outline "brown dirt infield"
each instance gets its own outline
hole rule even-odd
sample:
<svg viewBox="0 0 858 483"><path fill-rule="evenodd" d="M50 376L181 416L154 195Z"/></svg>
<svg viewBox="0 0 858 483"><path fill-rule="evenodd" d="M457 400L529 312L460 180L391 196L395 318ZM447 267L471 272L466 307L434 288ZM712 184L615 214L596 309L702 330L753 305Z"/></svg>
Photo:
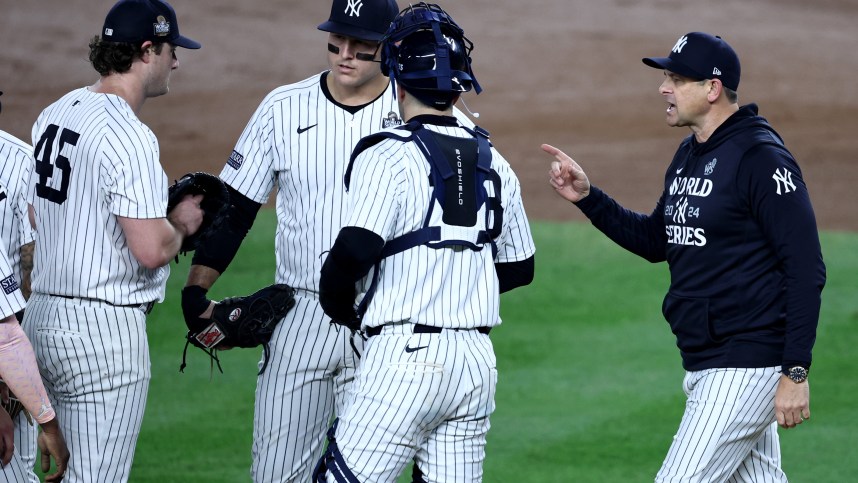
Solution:
<svg viewBox="0 0 858 483"><path fill-rule="evenodd" d="M593 181L631 209L650 212L658 195L664 169L687 130L667 128L663 116L665 104L656 91L663 75L639 62L643 56L666 55L679 35L696 29L720 34L734 46L743 61L740 101L760 103L761 111L781 133L802 166L822 229L858 230L858 169L853 142L858 132L858 92L853 81L858 68L858 37L855 33L858 3L852 0L727 0L716 3L657 0L543 0L513 1L469 0L443 3L475 43L474 66L485 93L465 97L471 109L482 113L478 122L492 132L494 142L514 166L522 182L526 207L532 219L581 220L582 216L555 196L547 184L547 158L538 148L544 141L565 149L584 166ZM315 27L327 18L330 3L323 0L174 0L183 33L203 43L202 51L179 51L180 69L173 76L170 95L148 101L141 116L159 137L163 162L171 180L190 170L219 171L247 120L266 93L279 85L299 80L325 69L325 35ZM73 88L92 83L97 75L87 63L87 40L98 32L112 0L42 0L7 2L0 17L0 87L4 92L0 128L29 141L31 125L43 107Z"/></svg>

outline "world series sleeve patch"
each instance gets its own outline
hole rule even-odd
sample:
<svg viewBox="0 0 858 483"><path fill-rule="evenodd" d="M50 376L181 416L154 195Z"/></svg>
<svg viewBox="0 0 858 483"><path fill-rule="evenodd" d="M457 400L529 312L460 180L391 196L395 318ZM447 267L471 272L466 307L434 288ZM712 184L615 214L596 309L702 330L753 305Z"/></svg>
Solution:
<svg viewBox="0 0 858 483"><path fill-rule="evenodd" d="M19 285L17 281L14 276L15 275L11 275L1 280L0 279L0 284L4 291L7 295L12 293L19 289Z"/></svg>
<svg viewBox="0 0 858 483"><path fill-rule="evenodd" d="M243 162L243 155L234 150L233 150L227 162L229 166L237 170L239 170Z"/></svg>

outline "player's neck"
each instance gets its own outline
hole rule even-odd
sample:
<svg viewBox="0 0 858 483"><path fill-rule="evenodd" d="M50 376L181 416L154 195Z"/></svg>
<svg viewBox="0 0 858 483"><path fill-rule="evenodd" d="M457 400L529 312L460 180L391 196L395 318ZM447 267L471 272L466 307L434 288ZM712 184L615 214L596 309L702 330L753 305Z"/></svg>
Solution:
<svg viewBox="0 0 858 483"><path fill-rule="evenodd" d="M94 84L88 87L89 90L96 93L110 94L117 95L127 102L135 114L139 114L145 99L142 88L135 86L133 82L128 76L121 74L112 74L107 76L103 76Z"/></svg>
<svg viewBox="0 0 858 483"><path fill-rule="evenodd" d="M389 84L389 78L379 75L368 82L357 86L344 85L335 81L332 75L329 74L326 79L326 83L330 94L336 102L348 106L358 106L367 104L379 97L387 88Z"/></svg>

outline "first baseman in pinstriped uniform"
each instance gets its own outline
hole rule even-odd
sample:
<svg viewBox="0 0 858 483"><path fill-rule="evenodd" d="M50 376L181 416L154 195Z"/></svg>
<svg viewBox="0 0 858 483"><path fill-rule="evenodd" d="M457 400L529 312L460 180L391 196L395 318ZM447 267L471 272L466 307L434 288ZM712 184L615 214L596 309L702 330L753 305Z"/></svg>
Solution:
<svg viewBox="0 0 858 483"><path fill-rule="evenodd" d="M739 107L737 91L741 66L735 52L722 38L694 31L679 38L668 57L642 59L646 65L664 70L665 79L659 89L667 102L666 119L669 126L688 126L694 133L682 142L667 170L663 193L650 216L628 211L590 183L586 175L570 157L550 145L542 148L557 159L550 169L550 182L559 195L577 205L593 224L621 246L653 262L668 261L672 281L662 310L676 336L686 374L683 387L687 395L686 413L655 481L662 482L787 482L781 464L777 425L790 429L810 417L808 375L815 338L825 272L814 214L800 168L778 134L759 113L755 103Z"/></svg>
<svg viewBox="0 0 858 483"><path fill-rule="evenodd" d="M492 148L485 130L465 127L453 115L452 105L464 91L481 90L470 67L471 41L439 6L420 3L399 12L382 45L382 68L393 80L405 125L364 139L356 147L345 181L348 191L348 217L323 265L320 284L322 306L332 319L369 336L346 407L329 432L329 446L314 475L314 482L392 482L413 458L415 482L481 482L489 417L493 413L497 371L489 330L499 324L499 293L530 283L533 276L534 247L516 176L507 162ZM358 292L364 292L357 309L353 308Z"/></svg>
<svg viewBox="0 0 858 483"><path fill-rule="evenodd" d="M296 288L296 305L274 331L270 344L270 362L257 380L251 474L254 482L307 482L314 465L324 448L324 435L333 414L341 411L346 386L351 382L358 359L351 347L349 332L332 325L318 304L318 278L323 252L329 249L343 221L344 192L342 181L350 153L358 140L387 126L401 123L388 79L381 75L376 53L379 41L398 10L394 0L333 0L329 20L317 27L327 34L327 57L330 69L302 81L277 88L267 95L249 121L219 177L230 186L231 206L227 226L197 249L182 298L186 319L193 320L212 306L205 294L231 262L243 238L252 225L260 207L277 187L276 271L275 281Z"/></svg>
<svg viewBox="0 0 858 483"><path fill-rule="evenodd" d="M35 164L30 182L28 199L33 207L37 232L33 278L33 294L26 310L24 327L36 350L39 367L57 411L72 454L66 481L127 482L146 402L151 371L146 331L146 315L154 303L163 300L170 260L176 255L185 236L195 233L202 221L201 196L187 197L166 216L168 179L160 163L157 138L137 117L146 99L168 93L170 75L178 66L176 47L199 48L200 44L180 35L174 8L159 0L119 0L107 14L101 34L90 41L90 61L101 76L93 85L71 91L43 111L32 128Z"/></svg>

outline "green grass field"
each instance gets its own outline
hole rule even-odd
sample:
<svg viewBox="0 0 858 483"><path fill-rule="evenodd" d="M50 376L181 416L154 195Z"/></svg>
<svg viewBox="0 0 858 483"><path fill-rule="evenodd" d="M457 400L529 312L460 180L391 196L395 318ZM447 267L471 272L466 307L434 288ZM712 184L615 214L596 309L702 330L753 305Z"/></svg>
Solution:
<svg viewBox="0 0 858 483"><path fill-rule="evenodd" d="M667 266L652 265L620 249L587 224L533 223L538 253L536 279L532 285L503 295L503 326L492 332L500 373L497 404L488 441L485 475L486 482L652 482L683 412L682 371L674 339L660 313L661 300L667 285ZM148 405L131 475L134 482L248 482L257 350L235 350L222 353L223 374L211 371L207 356L190 347L185 374L179 374L185 329L179 305L179 295L191 258L182 258L170 278L167 301L155 309L149 320L153 373ZM784 467L792 482L850 482L858 472L856 454L858 427L854 413L858 391L854 350L858 343L858 234L824 232L822 241L828 276L811 380L812 420L796 429L781 432ZM273 282L273 210L263 211L231 268L211 292L217 298L249 292Z"/></svg>

